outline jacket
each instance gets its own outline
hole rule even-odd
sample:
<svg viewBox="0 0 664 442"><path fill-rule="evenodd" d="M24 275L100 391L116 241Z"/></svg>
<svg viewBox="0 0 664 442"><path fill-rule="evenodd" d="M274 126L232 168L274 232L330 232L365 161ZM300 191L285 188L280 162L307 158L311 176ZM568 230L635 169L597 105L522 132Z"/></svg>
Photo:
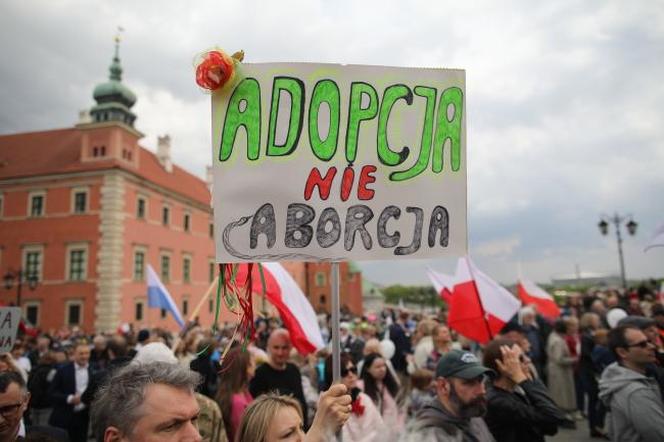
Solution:
<svg viewBox="0 0 664 442"><path fill-rule="evenodd" d="M556 405L549 395L545 386L538 380L528 380L519 384L513 393L496 387L490 387L487 395L488 399L488 410L485 421L497 442L517 442L521 441L536 442L545 442L545 435L553 435L557 433L558 425L565 420L565 415Z"/></svg>
<svg viewBox="0 0 664 442"><path fill-rule="evenodd" d="M617 363L613 363L604 370L599 385L599 397L608 409L607 423L609 435L613 441L628 442L659 442L664 441L664 405L661 398L658 385L656 381L638 372L622 366Z"/></svg>
<svg viewBox="0 0 664 442"><path fill-rule="evenodd" d="M417 413L415 418L407 428L405 432L399 440L401 442L494 442L495 441L483 419L479 417L467 419L463 419L450 414L443 406L438 399L434 399L433 401L426 405Z"/></svg>

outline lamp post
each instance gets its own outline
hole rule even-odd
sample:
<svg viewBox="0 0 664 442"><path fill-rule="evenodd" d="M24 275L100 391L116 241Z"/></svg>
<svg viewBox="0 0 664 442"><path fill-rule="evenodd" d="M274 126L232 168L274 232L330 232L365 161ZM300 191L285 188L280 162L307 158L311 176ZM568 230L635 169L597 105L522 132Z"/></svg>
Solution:
<svg viewBox="0 0 664 442"><path fill-rule="evenodd" d="M17 287L16 306L20 308L21 306L21 296L23 283L27 282L29 289L34 291L38 284L38 278L33 275L33 276L28 275L24 270L20 269L16 271L9 270L3 277L5 287L8 291L12 289L15 282L16 282Z"/></svg>
<svg viewBox="0 0 664 442"><path fill-rule="evenodd" d="M624 260L622 246L621 223L626 221L625 226L629 234L633 236L636 232L638 224L632 219L631 215L621 216L616 213L612 216L608 216L602 215L598 224L598 227L602 235L607 235L609 230L610 223L615 226L618 248L622 285L625 290L627 287L625 273Z"/></svg>

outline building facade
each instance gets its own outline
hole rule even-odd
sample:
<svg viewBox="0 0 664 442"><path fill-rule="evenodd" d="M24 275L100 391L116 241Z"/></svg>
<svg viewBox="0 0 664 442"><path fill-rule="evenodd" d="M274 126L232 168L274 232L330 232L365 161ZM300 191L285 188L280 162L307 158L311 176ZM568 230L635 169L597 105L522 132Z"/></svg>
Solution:
<svg viewBox="0 0 664 442"><path fill-rule="evenodd" d="M75 127L62 129L0 136L0 270L9 282L20 270L31 279L23 284L20 303L29 322L46 331L63 325L80 326L86 330L115 330L122 322L175 329L175 322L162 311L147 307L145 275L148 264L153 267L170 292L185 318L196 309L201 324L211 324L214 314L214 296L198 305L215 276L213 218L208 183L172 163L169 136L159 137L156 155L138 144L143 135L134 126L136 117L131 110L137 98L121 81L122 71L117 46L108 81L97 86L93 94L96 104ZM329 264L285 263L318 311L330 311ZM361 313L361 275L342 263L341 278L342 303L355 313ZM18 304L16 278L13 287L0 289L0 303ZM222 321L231 321L234 317L223 309Z"/></svg>

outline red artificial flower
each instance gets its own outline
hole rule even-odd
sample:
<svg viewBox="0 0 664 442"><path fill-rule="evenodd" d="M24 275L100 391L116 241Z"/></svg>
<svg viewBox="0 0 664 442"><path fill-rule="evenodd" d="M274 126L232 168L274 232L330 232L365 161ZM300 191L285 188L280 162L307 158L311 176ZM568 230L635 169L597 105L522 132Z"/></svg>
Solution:
<svg viewBox="0 0 664 442"><path fill-rule="evenodd" d="M360 401L360 397L358 396L355 401L354 400L351 404L351 411L358 416L362 416L364 414L365 408L361 403Z"/></svg>
<svg viewBox="0 0 664 442"><path fill-rule="evenodd" d="M204 54L196 69L196 82L201 88L212 91L220 88L224 86L234 74L235 65L232 58L220 50L213 50Z"/></svg>

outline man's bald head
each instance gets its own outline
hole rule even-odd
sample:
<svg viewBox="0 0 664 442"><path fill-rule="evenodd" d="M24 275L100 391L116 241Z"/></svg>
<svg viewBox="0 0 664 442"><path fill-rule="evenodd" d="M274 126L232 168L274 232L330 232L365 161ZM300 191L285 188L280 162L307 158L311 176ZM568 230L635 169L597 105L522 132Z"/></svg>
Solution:
<svg viewBox="0 0 664 442"><path fill-rule="evenodd" d="M285 329L281 328L273 331L268 338L267 348L270 358L270 364L273 368L282 370L285 369L289 358L292 345L289 332Z"/></svg>

